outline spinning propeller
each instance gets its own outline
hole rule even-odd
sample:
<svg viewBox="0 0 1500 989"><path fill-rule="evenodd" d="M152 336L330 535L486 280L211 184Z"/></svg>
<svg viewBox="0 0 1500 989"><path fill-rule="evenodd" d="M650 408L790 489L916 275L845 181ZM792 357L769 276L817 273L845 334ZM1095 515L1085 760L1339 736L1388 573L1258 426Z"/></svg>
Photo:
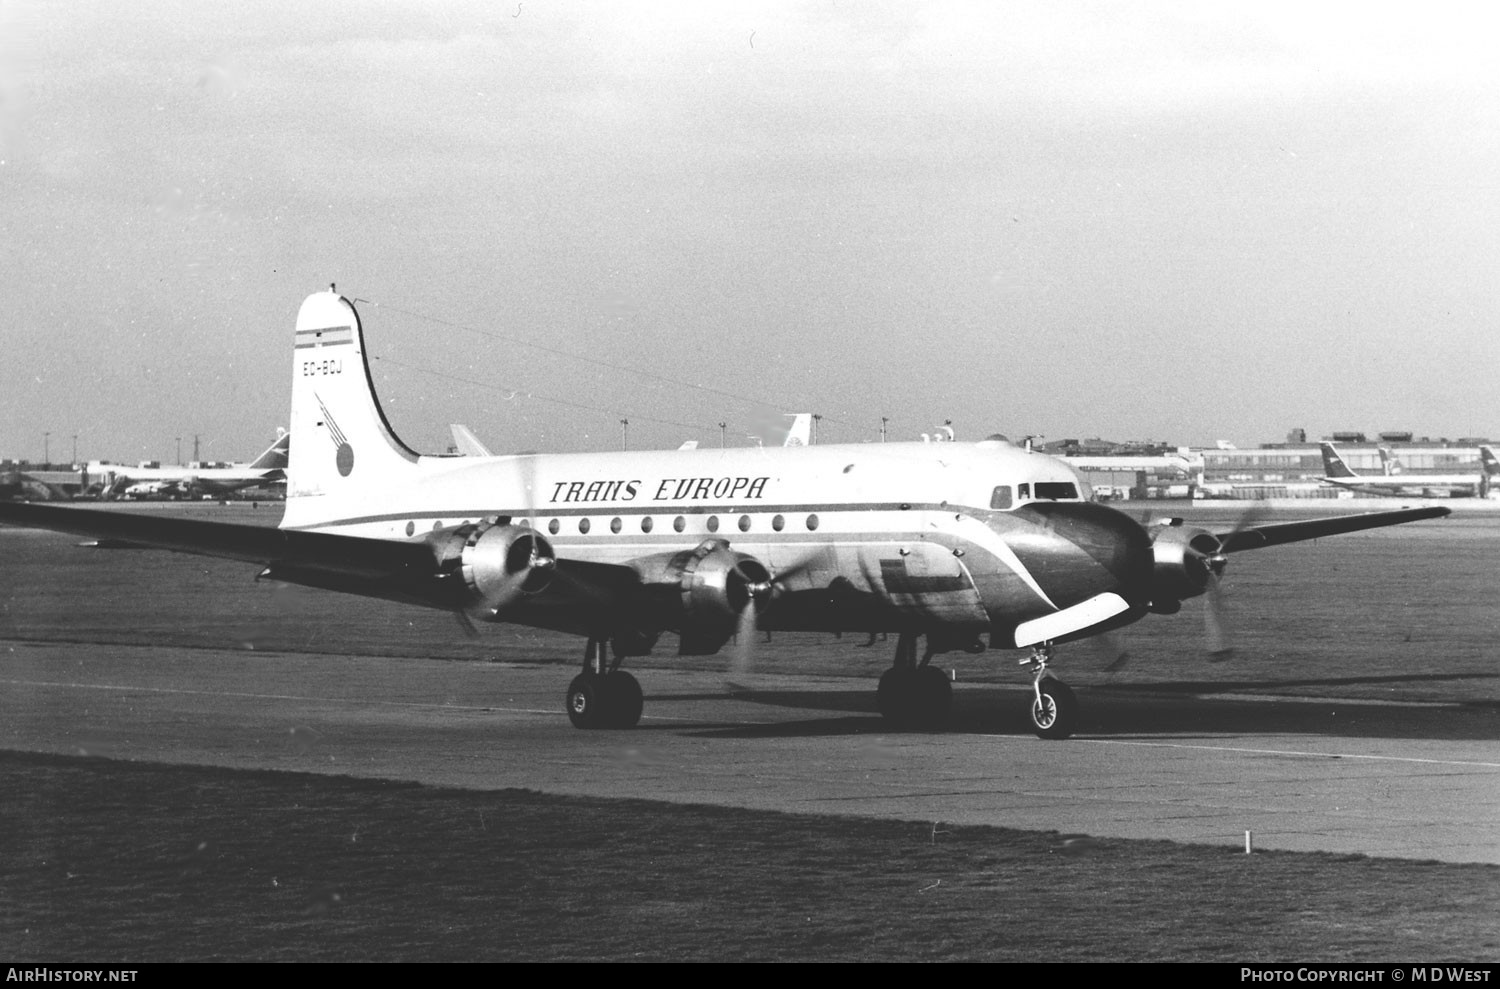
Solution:
<svg viewBox="0 0 1500 989"><path fill-rule="evenodd" d="M1221 662L1231 658L1234 652L1226 610L1226 596L1222 583L1230 552L1248 547L1236 544L1264 518L1267 510L1262 503L1252 503L1238 518L1230 531L1217 533L1195 526L1185 526L1182 519L1164 519L1153 523L1149 508L1138 520L1151 534L1156 560L1152 610L1168 614L1180 610L1182 600L1203 596L1204 650L1210 662ZM1105 654L1105 671L1116 672L1124 667L1130 656L1114 632L1096 636L1098 646Z"/></svg>
<svg viewBox="0 0 1500 989"><path fill-rule="evenodd" d="M729 667L729 685L737 691L747 693L751 689L742 682L754 674L759 612L761 606L771 601L777 592L785 589L783 583L806 570L812 564L812 558L808 557L771 574L767 571L766 579L751 581L746 574L745 589L748 593L748 599L738 614Z"/></svg>

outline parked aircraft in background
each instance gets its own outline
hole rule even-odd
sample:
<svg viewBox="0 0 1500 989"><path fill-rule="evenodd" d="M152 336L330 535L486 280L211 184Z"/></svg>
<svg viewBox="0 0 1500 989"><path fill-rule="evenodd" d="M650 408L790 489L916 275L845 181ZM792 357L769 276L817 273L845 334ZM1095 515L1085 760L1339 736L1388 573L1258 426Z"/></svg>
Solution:
<svg viewBox="0 0 1500 989"><path fill-rule="evenodd" d="M663 633L676 633L680 655L715 655L734 638L748 650L756 629L896 633L896 656L875 691L878 710L895 725L938 725L951 707L951 682L930 660L940 652L1022 649L1033 684L1028 709L1037 735L1061 739L1076 729L1077 701L1052 670L1055 646L1180 609L1184 600L1205 594L1237 552L1449 514L1438 506L1213 531L1172 519L1149 526L1089 499L1087 487L1066 462L993 438L975 443L899 443L480 457L436 457L417 454L396 437L373 392L359 318L352 304L331 290L304 301L295 328L287 502L280 528L31 505L0 504L0 521L261 564L268 579L450 610L462 624L509 621L583 636L583 668L566 689L565 710L578 728L632 727L642 715L642 691L621 660L651 653Z"/></svg>
<svg viewBox="0 0 1500 989"><path fill-rule="evenodd" d="M36 476L33 472L16 469L0 471L0 499L57 500L71 500L72 494L60 485Z"/></svg>
<svg viewBox="0 0 1500 989"><path fill-rule="evenodd" d="M101 496L107 498L138 498L161 497L193 498L205 495L216 496L261 484L269 484L283 479L288 460L290 433L279 429L276 441L253 462L223 466L193 464L183 467L163 467L155 465L128 466L93 460L86 467L90 485L98 485Z"/></svg>
<svg viewBox="0 0 1500 989"><path fill-rule="evenodd" d="M1202 474L1203 459L1201 454L1193 455L1184 448L1179 453L1159 455L1132 455L1128 454L1110 455L1072 455L1061 458L1074 469L1102 472L1126 472L1139 471L1170 472L1182 475Z"/></svg>
<svg viewBox="0 0 1500 989"><path fill-rule="evenodd" d="M1382 460L1388 472L1381 475L1362 475L1352 471L1331 442L1321 442L1320 446L1326 475L1320 479L1325 483L1360 492L1401 496L1442 497L1487 497L1499 471L1493 470L1482 454L1481 470L1460 474L1401 474L1399 465L1387 451L1382 451Z"/></svg>

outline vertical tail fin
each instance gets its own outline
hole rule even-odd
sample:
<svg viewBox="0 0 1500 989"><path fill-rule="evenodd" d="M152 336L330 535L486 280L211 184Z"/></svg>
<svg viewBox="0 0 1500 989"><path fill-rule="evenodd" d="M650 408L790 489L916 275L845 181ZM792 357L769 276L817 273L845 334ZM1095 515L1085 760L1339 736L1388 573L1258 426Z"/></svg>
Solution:
<svg viewBox="0 0 1500 989"><path fill-rule="evenodd" d="M1490 445L1480 445L1481 460L1483 467L1483 473L1488 476L1500 475L1500 457L1497 457L1495 450Z"/></svg>
<svg viewBox="0 0 1500 989"><path fill-rule="evenodd" d="M1325 442L1320 444L1326 477L1334 478L1356 478L1360 476L1350 469L1332 444Z"/></svg>
<svg viewBox="0 0 1500 989"><path fill-rule="evenodd" d="M288 463L289 433L284 430L278 429L278 439L258 457L248 465L250 469L264 470L285 469Z"/></svg>
<svg viewBox="0 0 1500 989"><path fill-rule="evenodd" d="M419 459L394 433L380 408L368 367L360 322L351 302L331 290L307 297L299 312L295 332L290 433L297 441L288 451L287 490L289 515L297 499L330 496L341 499L375 495L381 486L401 479Z"/></svg>
<svg viewBox="0 0 1500 989"><path fill-rule="evenodd" d="M783 445L789 447L810 445L811 439L811 413L806 413L793 414L793 422L788 431Z"/></svg>
<svg viewBox="0 0 1500 989"><path fill-rule="evenodd" d="M1393 476L1401 474L1404 468L1399 459L1389 447L1378 447L1378 451L1381 461L1383 474L1387 476Z"/></svg>

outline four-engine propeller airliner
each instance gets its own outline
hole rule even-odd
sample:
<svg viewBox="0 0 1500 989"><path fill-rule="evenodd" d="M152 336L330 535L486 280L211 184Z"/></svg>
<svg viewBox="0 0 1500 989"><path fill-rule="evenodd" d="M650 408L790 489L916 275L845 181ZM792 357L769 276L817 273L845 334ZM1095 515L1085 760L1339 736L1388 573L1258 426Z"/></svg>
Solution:
<svg viewBox="0 0 1500 989"><path fill-rule="evenodd" d="M1320 446L1325 470L1324 483L1355 491L1373 494L1422 496L1427 497L1487 497L1496 479L1497 472L1491 452L1488 456L1481 447L1481 466L1478 471L1462 474L1422 474L1404 473L1388 450L1380 450L1384 473L1377 475L1361 475L1351 469L1331 442L1321 442Z"/></svg>
<svg viewBox="0 0 1500 989"><path fill-rule="evenodd" d="M445 457L418 455L395 435L374 393L359 319L351 302L331 290L306 299L295 328L287 503L280 529L30 505L0 505L0 521L263 564L265 578L451 610L463 621L513 622L578 634L585 639L583 668L566 690L567 715L581 728L634 726L642 715L642 691L621 660L650 653L664 632L676 633L682 655L708 655L757 629L897 632L896 657L876 691L879 711L895 725L938 725L951 704L951 685L929 659L944 651L1025 650L1032 681L1032 727L1042 738L1066 738L1077 724L1076 699L1051 670L1054 646L1180 609L1183 600L1203 594L1236 552L1449 514L1444 507L1380 512L1215 532L1173 520L1150 527L1089 499L1087 488L1066 463L995 438L975 443L897 443L573 454Z"/></svg>

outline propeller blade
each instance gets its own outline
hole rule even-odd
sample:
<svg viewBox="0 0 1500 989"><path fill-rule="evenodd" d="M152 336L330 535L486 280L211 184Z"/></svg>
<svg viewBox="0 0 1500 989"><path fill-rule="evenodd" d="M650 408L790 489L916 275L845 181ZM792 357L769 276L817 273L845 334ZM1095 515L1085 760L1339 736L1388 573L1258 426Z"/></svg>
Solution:
<svg viewBox="0 0 1500 989"><path fill-rule="evenodd" d="M1105 672L1114 673L1123 669L1128 663L1130 659L1130 654L1117 634L1112 632L1107 632L1095 637L1098 643L1098 647L1104 652L1108 661L1103 668Z"/></svg>
<svg viewBox="0 0 1500 989"><path fill-rule="evenodd" d="M533 451L526 451L518 454L520 472L523 486L524 507L526 515L526 524L536 532L536 508L537 494L536 490L537 470L537 454Z"/></svg>
<svg viewBox="0 0 1500 989"><path fill-rule="evenodd" d="M1270 514L1268 506L1263 502L1256 501L1251 503L1240 516L1230 532L1220 538L1220 549L1206 559L1211 573L1205 592L1204 609L1204 642L1210 662L1221 662L1232 658L1235 651L1230 639L1222 580L1228 560L1226 549L1232 545L1239 534L1255 527Z"/></svg>
<svg viewBox="0 0 1500 989"><path fill-rule="evenodd" d="M750 695L752 690L748 682L754 671L754 654L758 614L757 598L752 595L744 608L740 612L733 646L731 651L728 684L736 694Z"/></svg>
<svg viewBox="0 0 1500 989"><path fill-rule="evenodd" d="M1108 673L1118 672L1126 666L1131 658L1130 654L1116 633L1106 632L1091 636L1087 641L1097 656L1102 670Z"/></svg>
<svg viewBox="0 0 1500 989"><path fill-rule="evenodd" d="M1205 644L1210 661L1221 662L1232 657L1234 650L1230 643L1224 611L1224 596L1221 585L1222 578L1216 575L1210 578L1204 601Z"/></svg>

